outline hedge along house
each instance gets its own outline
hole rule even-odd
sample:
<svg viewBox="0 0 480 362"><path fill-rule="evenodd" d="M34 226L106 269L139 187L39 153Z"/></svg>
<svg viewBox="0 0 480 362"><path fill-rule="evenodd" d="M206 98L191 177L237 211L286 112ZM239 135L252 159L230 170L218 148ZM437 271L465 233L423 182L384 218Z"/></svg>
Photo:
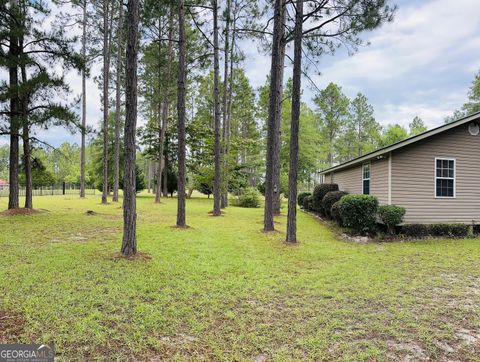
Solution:
<svg viewBox="0 0 480 362"><path fill-rule="evenodd" d="M376 196L381 204L395 204L406 208L404 223L449 223L480 224L480 112L444 125L320 172L322 183L337 183L340 190L355 194L370 194Z"/></svg>

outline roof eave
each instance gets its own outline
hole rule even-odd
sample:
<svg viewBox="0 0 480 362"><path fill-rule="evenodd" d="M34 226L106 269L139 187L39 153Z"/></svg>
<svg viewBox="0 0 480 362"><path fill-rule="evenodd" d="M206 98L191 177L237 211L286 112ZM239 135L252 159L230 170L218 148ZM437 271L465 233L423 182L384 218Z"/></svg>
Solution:
<svg viewBox="0 0 480 362"><path fill-rule="evenodd" d="M377 150L365 155L346 162L319 172L319 174L326 174L346 168L354 166L360 163L368 161L376 158L409 145L428 138L474 120L480 117L480 112L476 112L468 116L430 130L415 136L406 139L396 143Z"/></svg>

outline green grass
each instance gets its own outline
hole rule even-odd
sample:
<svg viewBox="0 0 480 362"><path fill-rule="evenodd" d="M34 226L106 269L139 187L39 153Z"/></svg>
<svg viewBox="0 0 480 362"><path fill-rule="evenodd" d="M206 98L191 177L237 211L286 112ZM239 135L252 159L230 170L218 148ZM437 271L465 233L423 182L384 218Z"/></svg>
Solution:
<svg viewBox="0 0 480 362"><path fill-rule="evenodd" d="M199 198L187 200L187 230L175 230L176 199L163 199L161 205L155 205L152 198L144 194L138 200L138 249L152 257L133 260L116 258L121 242L122 218L120 204L101 205L99 196L81 200L74 196L52 196L35 198L35 206L50 211L26 216L0 216L0 342L55 342L59 360L220 360L251 361L262 354L275 361L294 360L311 360L380 361L407 358L415 359L479 361L480 345L480 240L433 240L416 242L356 244L340 241L317 219L299 212L298 229L299 245L288 245L283 242L286 219L284 215L277 218L279 233L262 234L262 209L227 208L225 216L214 218L208 214L212 207L212 200ZM6 209L6 198L0 198L0 209ZM86 210L94 210L97 215L85 215Z"/></svg>

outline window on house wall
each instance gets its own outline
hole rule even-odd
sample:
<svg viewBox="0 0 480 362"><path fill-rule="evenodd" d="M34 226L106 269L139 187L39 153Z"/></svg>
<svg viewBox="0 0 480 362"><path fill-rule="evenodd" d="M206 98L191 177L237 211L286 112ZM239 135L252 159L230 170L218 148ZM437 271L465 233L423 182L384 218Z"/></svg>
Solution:
<svg viewBox="0 0 480 362"><path fill-rule="evenodd" d="M367 194L366 195L370 194L370 163L364 163L362 167L362 186L363 194Z"/></svg>
<svg viewBox="0 0 480 362"><path fill-rule="evenodd" d="M435 158L435 196L441 198L455 198L455 179L456 175L455 164L455 159L449 159Z"/></svg>

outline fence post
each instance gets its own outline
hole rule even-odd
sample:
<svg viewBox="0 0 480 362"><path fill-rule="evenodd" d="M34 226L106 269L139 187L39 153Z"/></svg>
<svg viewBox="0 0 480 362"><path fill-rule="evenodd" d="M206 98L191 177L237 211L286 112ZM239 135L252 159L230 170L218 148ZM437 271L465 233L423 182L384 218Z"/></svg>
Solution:
<svg viewBox="0 0 480 362"><path fill-rule="evenodd" d="M65 189L66 185L64 181L62 184L62 190L64 196L65 194Z"/></svg>

